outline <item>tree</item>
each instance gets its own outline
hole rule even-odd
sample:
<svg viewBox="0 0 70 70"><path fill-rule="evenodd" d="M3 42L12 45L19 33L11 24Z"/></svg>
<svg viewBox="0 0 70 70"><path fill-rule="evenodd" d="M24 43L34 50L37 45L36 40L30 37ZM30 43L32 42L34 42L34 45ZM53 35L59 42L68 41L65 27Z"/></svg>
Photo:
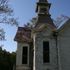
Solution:
<svg viewBox="0 0 70 70"><path fill-rule="evenodd" d="M13 14L13 10L14 9L10 8L9 4L9 0L0 0L0 23L6 23L10 24L14 25L12 24L18 25L17 21L15 21L17 20L12 17L11 19L12 12Z"/></svg>
<svg viewBox="0 0 70 70"><path fill-rule="evenodd" d="M7 52L6 50L2 50L1 46L0 49L0 70L13 70L13 65L15 65L16 61L16 53L15 52L11 53Z"/></svg>
<svg viewBox="0 0 70 70"><path fill-rule="evenodd" d="M8 2L10 0L0 0L0 14L3 13L9 14L13 12L13 11L10 7L9 9Z"/></svg>
<svg viewBox="0 0 70 70"><path fill-rule="evenodd" d="M5 24L3 23L13 25L19 26L18 25L17 19L14 18L12 14L13 14L13 9L11 7L10 9L9 0L0 0L0 23L1 23ZM5 40L5 33L3 28L0 28L0 41L3 40Z"/></svg>
<svg viewBox="0 0 70 70"><path fill-rule="evenodd" d="M18 23L16 19L14 17L13 19L12 13L13 15L13 10L14 9L10 8L9 4L9 0L0 0L0 23L4 23L2 24L6 23L4 24L9 24L18 26ZM3 45L1 45L0 48L0 70L13 70L13 65L15 64L16 60L16 54L14 53L10 53L5 50L2 50ZM5 40L5 33L3 27L2 29L0 25L0 41Z"/></svg>
<svg viewBox="0 0 70 70"><path fill-rule="evenodd" d="M35 17L30 20L31 21L26 24L24 24L24 27L28 27L31 28L35 27L37 19L36 17Z"/></svg>

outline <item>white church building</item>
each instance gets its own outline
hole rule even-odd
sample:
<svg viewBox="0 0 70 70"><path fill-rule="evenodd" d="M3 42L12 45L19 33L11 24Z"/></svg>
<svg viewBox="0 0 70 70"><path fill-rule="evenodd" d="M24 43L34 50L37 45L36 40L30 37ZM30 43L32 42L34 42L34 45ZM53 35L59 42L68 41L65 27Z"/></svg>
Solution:
<svg viewBox="0 0 70 70"><path fill-rule="evenodd" d="M50 6L51 8L51 3L47 3L49 2L46 0L39 0L39 2L37 2L36 13L37 11L37 18L35 24L36 25L32 28L28 27L18 27L18 29L14 40L17 41L17 50L16 54L17 52L16 57L16 70L70 70L70 19L68 18L62 23L60 23L56 25L55 24L51 18L51 16L49 12Z"/></svg>

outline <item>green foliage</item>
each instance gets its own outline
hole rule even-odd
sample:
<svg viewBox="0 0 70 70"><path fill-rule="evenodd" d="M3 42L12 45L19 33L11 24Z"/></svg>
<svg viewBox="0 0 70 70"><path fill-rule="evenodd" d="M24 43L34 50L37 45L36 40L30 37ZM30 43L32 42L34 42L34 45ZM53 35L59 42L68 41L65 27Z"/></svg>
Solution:
<svg viewBox="0 0 70 70"><path fill-rule="evenodd" d="M18 22L16 18L13 17L13 10L10 6L9 4L9 0L0 0L0 23L2 23L14 25L18 26Z"/></svg>
<svg viewBox="0 0 70 70"><path fill-rule="evenodd" d="M17 18L14 18L13 14L13 10L10 6L9 1L11 0L0 0L0 41L6 40L5 39L5 34L4 29L5 28L1 29L1 23L8 25L7 24L9 25L10 23L11 26L16 25L16 27L18 27L18 23Z"/></svg>
<svg viewBox="0 0 70 70"><path fill-rule="evenodd" d="M10 53L5 50L2 50L1 46L0 49L0 70L13 70L13 65L15 65L16 61L16 53L12 52L14 53Z"/></svg>

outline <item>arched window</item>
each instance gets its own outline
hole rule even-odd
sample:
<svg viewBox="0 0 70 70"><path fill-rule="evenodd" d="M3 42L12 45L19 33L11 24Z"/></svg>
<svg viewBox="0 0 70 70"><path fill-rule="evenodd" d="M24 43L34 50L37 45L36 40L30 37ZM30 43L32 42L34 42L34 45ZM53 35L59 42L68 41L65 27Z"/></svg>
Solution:
<svg viewBox="0 0 70 70"><path fill-rule="evenodd" d="M40 8L40 13L46 14L47 13L47 9L45 8Z"/></svg>

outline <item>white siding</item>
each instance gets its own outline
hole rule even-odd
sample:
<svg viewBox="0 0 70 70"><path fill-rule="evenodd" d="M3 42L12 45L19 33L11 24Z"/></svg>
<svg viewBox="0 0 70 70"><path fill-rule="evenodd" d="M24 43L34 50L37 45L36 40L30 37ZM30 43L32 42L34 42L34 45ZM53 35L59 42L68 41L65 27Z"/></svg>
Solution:
<svg viewBox="0 0 70 70"><path fill-rule="evenodd" d="M38 32L36 33L35 38L35 43L34 47L36 48L34 48L35 54L34 53L35 58L35 67L34 65L35 69L33 70L57 70L57 57L56 48L55 41L52 37L51 35L52 33L52 29L48 27L44 29L42 30L44 31ZM50 49L50 63L48 63L44 64L43 61L43 41L49 41Z"/></svg>
<svg viewBox="0 0 70 70"><path fill-rule="evenodd" d="M70 23L68 24L60 31L58 39L60 40L58 40L59 48L60 54L59 52L60 56L60 69L63 70L70 70Z"/></svg>
<svg viewBox="0 0 70 70"><path fill-rule="evenodd" d="M18 43L17 49L17 53L16 62L16 70L30 70L29 63L29 55L28 57L28 64L22 64L22 51L24 50L22 50L24 46L28 46L28 50L29 49L29 45L26 43ZM29 50L28 53L29 54Z"/></svg>

